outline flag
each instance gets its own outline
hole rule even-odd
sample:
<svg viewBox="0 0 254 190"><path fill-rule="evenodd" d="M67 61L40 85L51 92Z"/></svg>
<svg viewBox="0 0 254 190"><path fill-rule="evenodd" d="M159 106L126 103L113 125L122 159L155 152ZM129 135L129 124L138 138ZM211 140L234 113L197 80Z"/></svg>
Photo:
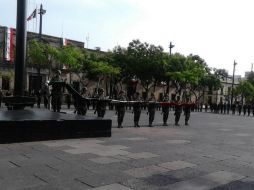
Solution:
<svg viewBox="0 0 254 190"><path fill-rule="evenodd" d="M12 28L7 28L5 36L5 57L6 61L10 61L8 62L12 63L13 57L13 33L14 29Z"/></svg>
<svg viewBox="0 0 254 190"><path fill-rule="evenodd" d="M63 46L67 46L69 43L68 39L64 38L62 38L62 44Z"/></svg>
<svg viewBox="0 0 254 190"><path fill-rule="evenodd" d="M35 9L32 13L27 19L27 21L31 21L30 20L37 17L37 9Z"/></svg>

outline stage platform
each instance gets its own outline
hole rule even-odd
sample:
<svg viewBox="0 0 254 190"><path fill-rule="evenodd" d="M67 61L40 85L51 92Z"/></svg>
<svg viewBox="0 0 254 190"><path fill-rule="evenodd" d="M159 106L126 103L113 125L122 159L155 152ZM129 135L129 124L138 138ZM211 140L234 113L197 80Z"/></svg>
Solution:
<svg viewBox="0 0 254 190"><path fill-rule="evenodd" d="M26 110L18 110L8 111L8 110L0 112L0 143L28 142L31 141L54 140L59 139L82 138L93 137L110 137L111 133L112 121L108 119L104 119L96 117L90 117L71 114L57 113L46 110L42 110L38 109L35 110L31 109Z"/></svg>

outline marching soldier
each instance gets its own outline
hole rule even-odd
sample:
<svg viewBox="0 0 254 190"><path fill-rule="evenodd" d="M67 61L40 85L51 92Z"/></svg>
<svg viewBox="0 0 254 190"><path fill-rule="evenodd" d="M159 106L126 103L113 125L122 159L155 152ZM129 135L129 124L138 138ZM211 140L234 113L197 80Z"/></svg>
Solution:
<svg viewBox="0 0 254 190"><path fill-rule="evenodd" d="M55 73L55 75L51 80L49 84L50 85L52 85L52 89L51 94L52 99L51 101L52 107L54 112L60 112L62 101L61 103L62 93L62 85L60 85L56 83L53 82L62 82L62 80L60 76L61 75L61 71L59 70L58 69Z"/></svg>
<svg viewBox="0 0 254 190"><path fill-rule="evenodd" d="M162 105L163 120L163 126L167 126L167 122L169 113L169 105ZM166 93L163 99L163 102L169 102L169 95L167 94Z"/></svg>
<svg viewBox="0 0 254 190"><path fill-rule="evenodd" d="M241 115L242 109L242 104L240 102L238 105L238 111L239 115Z"/></svg>
<svg viewBox="0 0 254 190"><path fill-rule="evenodd" d="M125 109L126 103L122 102L118 102L116 106L116 108L118 119L118 128L123 128L122 125L123 120L125 113ZM121 101L126 101L125 92L121 90L119 93L118 100Z"/></svg>
<svg viewBox="0 0 254 190"><path fill-rule="evenodd" d="M175 115L174 113L175 117L175 126L179 126L179 122L182 111L182 105L180 103L180 96L177 96L177 99L175 103Z"/></svg>
<svg viewBox="0 0 254 190"><path fill-rule="evenodd" d="M187 97L186 102L184 105L184 110L185 120L185 124L186 126L189 125L188 122L190 118L191 109L191 105L190 98L188 98Z"/></svg>
<svg viewBox="0 0 254 190"><path fill-rule="evenodd" d="M232 109L231 107L232 111L232 114L235 115L236 105L235 101L232 105Z"/></svg>
<svg viewBox="0 0 254 190"><path fill-rule="evenodd" d="M100 117L102 117L103 118L105 114L106 108L106 103L104 94L104 90L105 89L102 88L98 89L98 95L97 99L98 98L96 106L95 113L97 112L97 116Z"/></svg>
<svg viewBox="0 0 254 190"><path fill-rule="evenodd" d="M247 107L247 105L245 103L243 106L243 111L244 117L246 115Z"/></svg>
<svg viewBox="0 0 254 190"><path fill-rule="evenodd" d="M152 124L154 120L155 113L156 103L156 99L154 93L151 93L151 96L149 100L147 101L149 101L148 106L149 122L149 127L152 127Z"/></svg>
<svg viewBox="0 0 254 190"><path fill-rule="evenodd" d="M247 108L248 116L250 116L251 110L251 105L252 104L248 103Z"/></svg>
<svg viewBox="0 0 254 190"><path fill-rule="evenodd" d="M141 102L140 95L137 91L134 95L134 96L133 100L135 101L133 105L134 121L134 127L140 127L139 125L139 121L141 113Z"/></svg>
<svg viewBox="0 0 254 190"><path fill-rule="evenodd" d="M227 114L229 114L230 108L230 102L228 100L227 107Z"/></svg>
<svg viewBox="0 0 254 190"><path fill-rule="evenodd" d="M85 102L80 106L82 106L81 113L82 111L81 115L86 115L88 107L87 109L87 101L83 101ZM85 86L83 89L82 87L81 94L82 98L88 98L87 89Z"/></svg>

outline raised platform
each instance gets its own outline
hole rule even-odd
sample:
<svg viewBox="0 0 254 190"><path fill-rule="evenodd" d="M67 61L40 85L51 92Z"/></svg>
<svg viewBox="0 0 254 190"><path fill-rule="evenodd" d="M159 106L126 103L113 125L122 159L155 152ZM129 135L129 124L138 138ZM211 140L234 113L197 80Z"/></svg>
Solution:
<svg viewBox="0 0 254 190"><path fill-rule="evenodd" d="M0 111L0 143L6 143L21 142L34 141L51 140L62 139L75 138L98 137L110 137L111 133L112 121L108 119L103 119L95 117L87 117L76 115L60 113L57 113L45 110L34 110L30 109L26 110Z"/></svg>

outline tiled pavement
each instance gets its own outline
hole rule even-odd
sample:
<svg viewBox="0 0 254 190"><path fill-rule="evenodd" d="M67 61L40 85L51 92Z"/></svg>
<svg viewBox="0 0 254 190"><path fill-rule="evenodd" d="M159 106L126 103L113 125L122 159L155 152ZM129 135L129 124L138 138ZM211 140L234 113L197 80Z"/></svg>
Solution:
<svg viewBox="0 0 254 190"><path fill-rule="evenodd" d="M254 190L254 140L251 136L254 134L253 117L228 116L200 113L193 113L190 126L175 127L171 125L167 127L158 126L151 128L146 127L136 128L128 127L121 129L113 128L112 138L78 139L10 144L0 144L0 190L80 190L92 189L99 190L148 190L152 189L159 190L247 190ZM155 115L159 124L161 115ZM109 114L108 117L115 120L115 116ZM127 113L126 118L130 119L132 115Z"/></svg>

